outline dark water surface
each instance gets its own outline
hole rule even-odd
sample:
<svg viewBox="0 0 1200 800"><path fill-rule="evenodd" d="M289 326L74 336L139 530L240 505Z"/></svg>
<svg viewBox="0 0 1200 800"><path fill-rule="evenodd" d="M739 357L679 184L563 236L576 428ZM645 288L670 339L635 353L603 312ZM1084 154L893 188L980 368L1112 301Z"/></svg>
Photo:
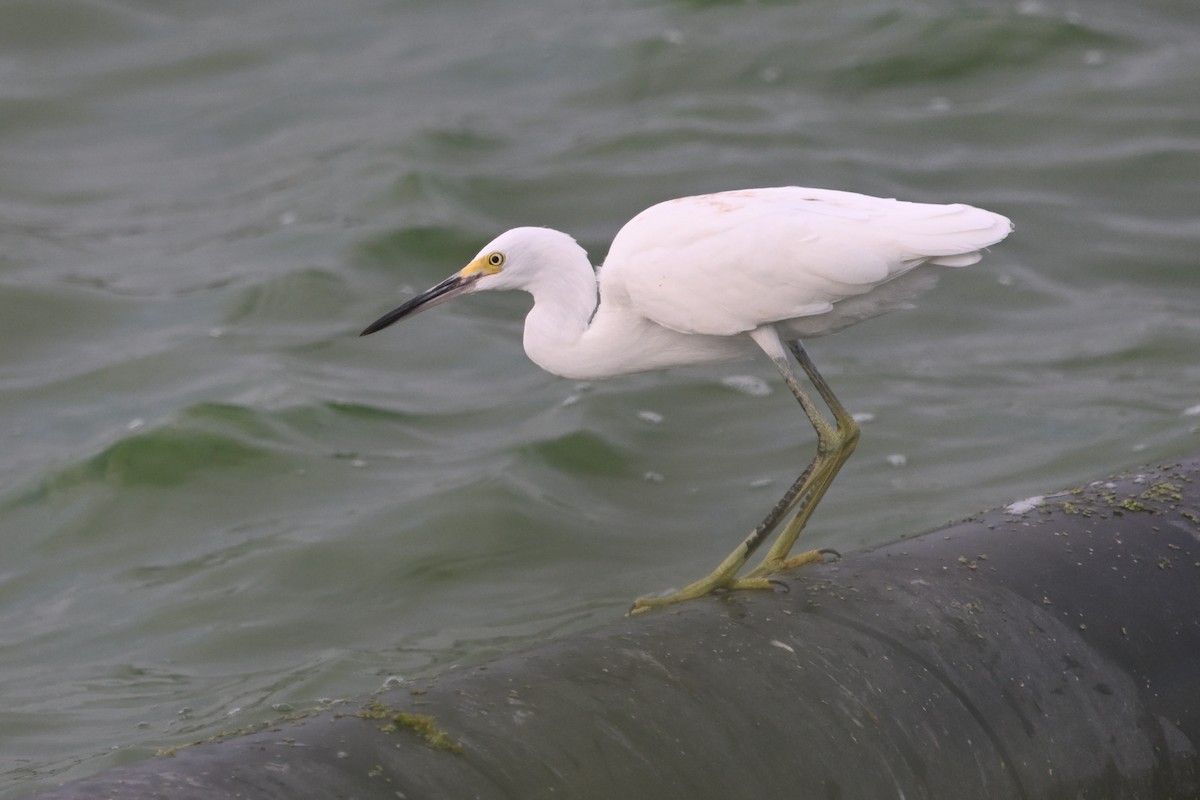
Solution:
<svg viewBox="0 0 1200 800"><path fill-rule="evenodd" d="M765 361L579 384L538 372L520 349L523 295L465 298L370 339L355 338L367 321L458 268L499 230L524 223L571 231L599 262L613 233L635 212L660 199L703 191L795 183L927 201L966 201L1012 216L1018 232L978 265L951 274L912 311L897 312L811 344L811 353L852 411L868 416L861 446L814 519L807 542L847 550L917 533L979 509L1200 449L1200 80L1200 6L1189 2L620 3L483 2L14 0L0 4L0 690L0 797L8 798L234 727L514 649L618 617L633 596L679 584L708 570L762 515L809 458L813 435Z"/></svg>

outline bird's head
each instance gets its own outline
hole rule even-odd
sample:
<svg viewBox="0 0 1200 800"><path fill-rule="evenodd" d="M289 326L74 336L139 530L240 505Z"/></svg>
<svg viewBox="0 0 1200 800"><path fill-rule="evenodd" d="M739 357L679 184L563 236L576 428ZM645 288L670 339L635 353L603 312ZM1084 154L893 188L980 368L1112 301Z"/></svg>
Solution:
<svg viewBox="0 0 1200 800"><path fill-rule="evenodd" d="M460 295L489 290L520 289L530 290L539 278L547 273L546 267L558 260L582 254L586 263L586 254L569 235L546 228L524 227L507 231L489 243L463 268L446 279L379 318L359 334L365 336L383 329L406 317L411 316Z"/></svg>

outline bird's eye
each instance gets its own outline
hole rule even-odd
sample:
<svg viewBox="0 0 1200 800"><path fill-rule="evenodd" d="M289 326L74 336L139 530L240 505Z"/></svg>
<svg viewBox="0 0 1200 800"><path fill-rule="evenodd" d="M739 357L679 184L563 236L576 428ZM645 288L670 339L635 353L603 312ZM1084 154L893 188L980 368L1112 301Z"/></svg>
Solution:
<svg viewBox="0 0 1200 800"><path fill-rule="evenodd" d="M497 252L493 252L487 257L488 264L493 267L499 267L503 265L504 261L504 254Z"/></svg>

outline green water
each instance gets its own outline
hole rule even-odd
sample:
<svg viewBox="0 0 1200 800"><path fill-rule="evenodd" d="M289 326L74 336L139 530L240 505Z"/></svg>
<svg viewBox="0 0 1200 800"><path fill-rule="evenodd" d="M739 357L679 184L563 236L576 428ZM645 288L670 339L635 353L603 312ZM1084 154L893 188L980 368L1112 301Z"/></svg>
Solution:
<svg viewBox="0 0 1200 800"><path fill-rule="evenodd" d="M813 435L766 362L628 377L586 386L540 373L520 350L523 295L465 298L366 340L355 333L405 297L452 272L501 229L525 223L571 231L599 262L619 225L652 201L702 191L796 183L929 201L967 201L1013 217L1018 231L977 266L949 274L919 306L810 343L813 356L853 413L869 414L860 448L816 515L806 541L847 550L918 533L985 507L1200 450L1200 80L1200 6L1190 2L832 2L520 3L274 0L8 0L0 5L0 798L8 798L294 709L503 653L616 618L636 595L680 584L711 568L762 515L809 458ZM756 397L726 384L740 375L765 379L772 393Z"/></svg>

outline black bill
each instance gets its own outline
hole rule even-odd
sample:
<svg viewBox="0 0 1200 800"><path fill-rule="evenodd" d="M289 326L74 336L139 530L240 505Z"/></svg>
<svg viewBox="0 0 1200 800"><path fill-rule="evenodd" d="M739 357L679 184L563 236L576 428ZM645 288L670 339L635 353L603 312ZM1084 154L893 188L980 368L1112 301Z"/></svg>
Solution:
<svg viewBox="0 0 1200 800"><path fill-rule="evenodd" d="M464 277L457 273L384 315L365 328L359 335L365 336L383 329L402 319L439 304L468 291L476 280L484 274L477 272Z"/></svg>

